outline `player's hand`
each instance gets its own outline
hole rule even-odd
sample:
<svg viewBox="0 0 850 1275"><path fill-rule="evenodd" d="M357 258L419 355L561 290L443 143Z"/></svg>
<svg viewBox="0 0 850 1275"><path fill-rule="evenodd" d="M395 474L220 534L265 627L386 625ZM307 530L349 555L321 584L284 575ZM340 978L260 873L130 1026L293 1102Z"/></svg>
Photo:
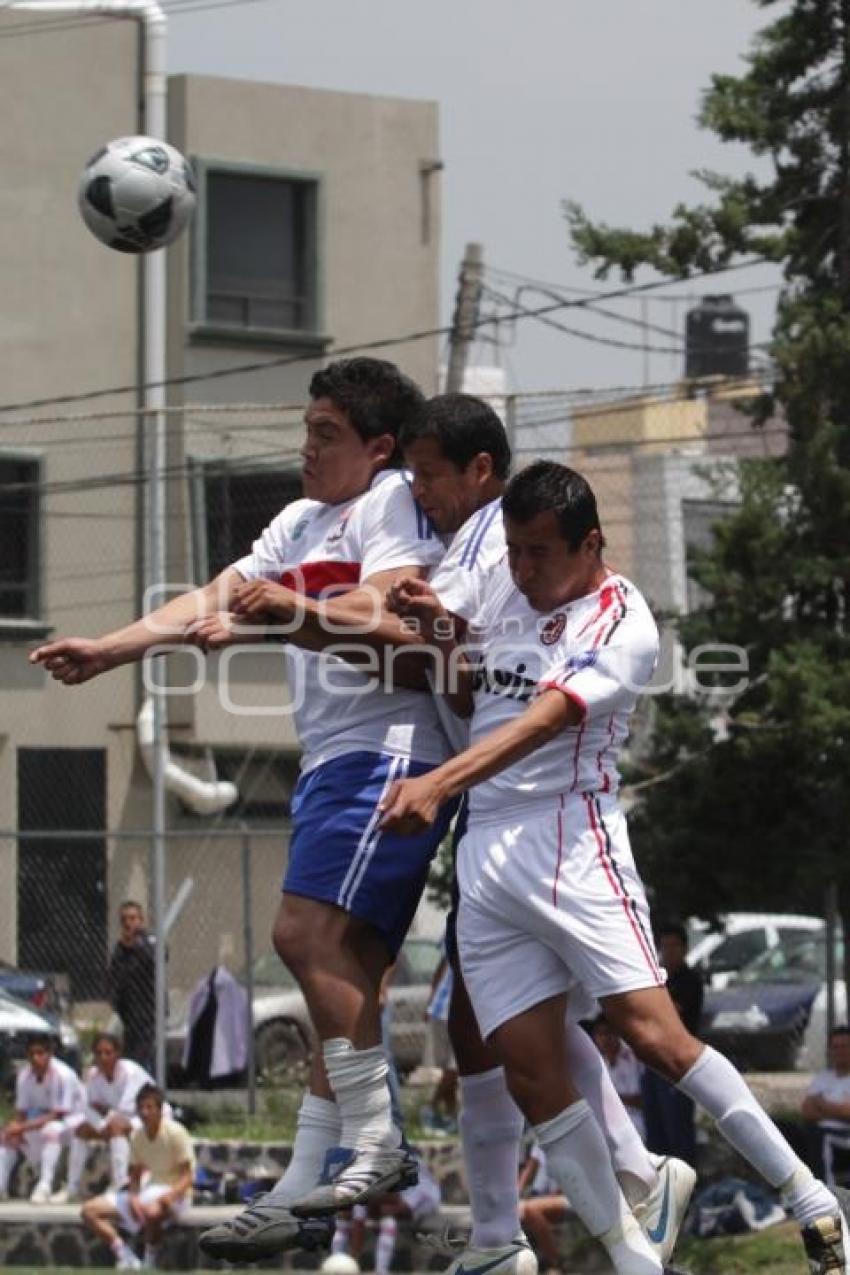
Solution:
<svg viewBox="0 0 850 1275"><path fill-rule="evenodd" d="M437 595L427 582L417 577L410 576L401 578L388 591L386 597L387 609L403 618L413 619L418 622L420 633L427 638L434 636L436 626L441 620L447 623L449 618Z"/></svg>
<svg viewBox="0 0 850 1275"><path fill-rule="evenodd" d="M29 663L43 665L54 679L66 685L77 685L90 680L113 667L113 663L98 640L68 638L45 644L32 651L29 656Z"/></svg>
<svg viewBox="0 0 850 1275"><path fill-rule="evenodd" d="M236 586L233 592L231 603L232 610L236 616L253 622L273 620L286 623L293 618L295 611L295 601L291 590L269 581L255 580Z"/></svg>
<svg viewBox="0 0 850 1275"><path fill-rule="evenodd" d="M185 644L195 646L206 652L213 652L242 641L249 641L260 636L256 631L257 625L248 621L245 617L237 618L228 612L218 612L190 623L184 632L183 640Z"/></svg>
<svg viewBox="0 0 850 1275"><path fill-rule="evenodd" d="M14 1120L6 1125L3 1133L4 1139L10 1142L18 1143L22 1140L25 1130L23 1122Z"/></svg>
<svg viewBox="0 0 850 1275"><path fill-rule="evenodd" d="M382 815L379 826L384 830L402 835L416 835L425 831L434 823L439 813L443 798L439 784L430 773L422 776L396 782L379 805Z"/></svg>
<svg viewBox="0 0 850 1275"><path fill-rule="evenodd" d="M131 1213L140 1226L143 1227L147 1224L147 1214L144 1206L141 1202L138 1193L131 1191L128 1196L128 1201Z"/></svg>

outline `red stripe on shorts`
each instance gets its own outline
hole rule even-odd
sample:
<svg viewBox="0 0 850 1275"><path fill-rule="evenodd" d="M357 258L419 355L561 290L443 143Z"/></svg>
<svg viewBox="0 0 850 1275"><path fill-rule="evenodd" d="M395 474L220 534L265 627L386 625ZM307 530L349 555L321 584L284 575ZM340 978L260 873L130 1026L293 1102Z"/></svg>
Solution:
<svg viewBox="0 0 850 1275"><path fill-rule="evenodd" d="M599 859L614 894L620 899L633 932L655 982L659 984L663 982L657 965L631 910L631 901L623 886L615 877L610 860L610 854L606 851L591 795L584 792L583 796L586 804L590 825L596 839Z"/></svg>

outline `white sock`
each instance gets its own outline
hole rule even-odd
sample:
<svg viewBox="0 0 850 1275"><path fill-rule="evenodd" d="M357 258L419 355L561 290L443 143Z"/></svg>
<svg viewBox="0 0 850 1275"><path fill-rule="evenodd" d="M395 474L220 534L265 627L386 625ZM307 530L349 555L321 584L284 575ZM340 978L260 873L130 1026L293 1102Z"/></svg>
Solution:
<svg viewBox="0 0 850 1275"><path fill-rule="evenodd" d="M739 1073L726 1058L708 1045L677 1086L713 1117L721 1134L773 1187L781 1190L797 1221L802 1225L818 1217L839 1212L835 1198L823 1183L819 1182L793 1151L776 1126L756 1100Z"/></svg>
<svg viewBox="0 0 850 1275"><path fill-rule="evenodd" d="M548 1169L591 1234L603 1242L618 1275L661 1275L662 1266L631 1212L618 1185L603 1136L586 1101L581 1099L555 1117L536 1126L535 1134L546 1155Z"/></svg>
<svg viewBox="0 0 850 1275"><path fill-rule="evenodd" d="M375 1254L375 1275L388 1275L396 1245L397 1226L396 1219L390 1215L380 1218Z"/></svg>
<svg viewBox="0 0 850 1275"><path fill-rule="evenodd" d="M122 1135L110 1137L109 1144L111 1171L111 1185L117 1191L126 1184L129 1176L129 1166L130 1148L128 1138ZM69 1187L70 1185L70 1168L69 1170Z"/></svg>
<svg viewBox="0 0 850 1275"><path fill-rule="evenodd" d="M388 1065L382 1046L357 1051L347 1038L334 1038L323 1043L323 1053L327 1076L342 1116L341 1146L354 1149L398 1148L401 1134L393 1124L390 1093L387 1081Z"/></svg>
<svg viewBox="0 0 850 1275"><path fill-rule="evenodd" d="M308 1093L304 1095L297 1119L297 1125L291 1160L282 1177L269 1194L268 1198L277 1204L288 1205L300 1199L318 1183L324 1164L326 1152L340 1143L341 1119L338 1107L335 1103Z"/></svg>
<svg viewBox="0 0 850 1275"><path fill-rule="evenodd" d="M16 1148L8 1145L0 1145L0 1194L6 1194L8 1191L9 1180L18 1156L18 1152Z"/></svg>
<svg viewBox="0 0 850 1275"><path fill-rule="evenodd" d="M517 1185L520 1145L524 1122L522 1115L508 1092L504 1071L501 1067L477 1075L460 1077L461 1108L459 1122L462 1139L466 1181L472 1216L471 1246L479 1248L494 1248L512 1243L520 1229Z"/></svg>
<svg viewBox="0 0 850 1275"><path fill-rule="evenodd" d="M43 1142L40 1160L40 1174L37 1187L43 1187L52 1192L55 1172L61 1153L61 1144L57 1139Z"/></svg>
<svg viewBox="0 0 850 1275"><path fill-rule="evenodd" d="M74 1137L70 1145L68 1159L68 1174L67 1187L69 1194L79 1193L83 1171L84 1171L88 1153L88 1144L83 1139Z"/></svg>
<svg viewBox="0 0 850 1275"><path fill-rule="evenodd" d="M352 1225L351 1218L337 1213L334 1220L335 1226L331 1246L331 1253L335 1255L347 1253L350 1241Z"/></svg>
<svg viewBox="0 0 850 1275"><path fill-rule="evenodd" d="M640 1202L657 1183L657 1170L612 1082L610 1074L600 1052L585 1030L577 1024L568 1022L565 1027L568 1073L583 1098L587 1101L604 1136L615 1172L630 1206Z"/></svg>

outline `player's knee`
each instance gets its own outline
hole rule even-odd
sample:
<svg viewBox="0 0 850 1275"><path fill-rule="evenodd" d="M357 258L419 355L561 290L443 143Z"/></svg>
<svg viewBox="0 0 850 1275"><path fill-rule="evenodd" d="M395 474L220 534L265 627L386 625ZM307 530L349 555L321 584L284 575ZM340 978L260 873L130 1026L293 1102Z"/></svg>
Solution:
<svg viewBox="0 0 850 1275"><path fill-rule="evenodd" d="M692 1066L702 1046L682 1027L680 1031L669 1032L666 1024L649 1020L642 1020L635 1025L630 1033L629 1042L634 1052L642 1063L670 1079L677 1080Z"/></svg>

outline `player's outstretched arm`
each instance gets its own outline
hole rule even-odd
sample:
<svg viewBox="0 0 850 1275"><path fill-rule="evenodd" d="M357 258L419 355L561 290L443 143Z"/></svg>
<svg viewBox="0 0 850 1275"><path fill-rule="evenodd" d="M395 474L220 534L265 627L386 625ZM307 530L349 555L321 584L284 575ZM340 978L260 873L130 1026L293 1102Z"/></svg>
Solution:
<svg viewBox="0 0 850 1275"><path fill-rule="evenodd" d="M131 624L95 639L64 638L42 645L29 654L30 663L43 665L53 678L67 685L78 685L116 667L142 659L148 651L160 646L167 646L183 642L191 625L217 612L229 610L233 591L243 578L232 568L228 568L206 586L177 596L152 612Z"/></svg>
<svg viewBox="0 0 850 1275"><path fill-rule="evenodd" d="M576 702L557 690L546 690L536 698L522 714L494 730L473 746L427 774L416 778L400 781L393 785L380 807L382 811L381 827L405 835L416 835L432 825L442 805L468 789L500 772L554 738L566 728L581 722L582 711Z"/></svg>

